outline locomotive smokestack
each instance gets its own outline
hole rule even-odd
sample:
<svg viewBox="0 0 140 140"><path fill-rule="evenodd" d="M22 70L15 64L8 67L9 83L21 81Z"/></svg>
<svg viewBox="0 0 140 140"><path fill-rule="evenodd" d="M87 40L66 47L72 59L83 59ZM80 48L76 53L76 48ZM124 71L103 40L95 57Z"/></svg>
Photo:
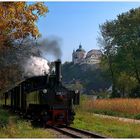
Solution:
<svg viewBox="0 0 140 140"><path fill-rule="evenodd" d="M56 80L57 82L61 82L61 76L62 78L61 73L61 60L59 58L56 62L55 60L55 68Z"/></svg>

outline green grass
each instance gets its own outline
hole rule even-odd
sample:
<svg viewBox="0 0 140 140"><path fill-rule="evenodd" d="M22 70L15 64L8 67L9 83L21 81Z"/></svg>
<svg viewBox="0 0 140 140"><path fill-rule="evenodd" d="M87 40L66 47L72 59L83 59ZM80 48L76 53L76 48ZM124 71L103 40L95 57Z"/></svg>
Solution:
<svg viewBox="0 0 140 140"><path fill-rule="evenodd" d="M17 116L12 114L5 110L1 109L0 110L0 122L2 122L2 127L0 127L0 138L56 138L55 134L51 132L48 130L41 128L36 128L31 125L31 123L24 120L23 120Z"/></svg>
<svg viewBox="0 0 140 140"><path fill-rule="evenodd" d="M77 128L84 129L92 131L94 131L101 134L109 137L120 138L140 138L140 124L135 124L121 121L112 119L104 118L95 116L93 113L90 113L82 111L77 111L77 113L74 122L73 126Z"/></svg>
<svg viewBox="0 0 140 140"><path fill-rule="evenodd" d="M130 123L112 119L108 118L99 117L93 114L95 113L91 112L90 112L84 108L84 106L83 102L85 101L84 98L82 98L81 105L76 107L76 114L73 126L77 128L93 131L99 133L108 137L121 138L140 138L140 124ZM56 138L57 136L51 132L50 131L46 131L46 129L40 128L34 128L31 124L31 123L21 119L18 117L9 113L9 112L2 109L0 109L0 121L2 125L1 126L3 127L0 127L0 138ZM101 112L109 115L113 114L111 115L117 116L117 113L107 112ZM140 116L140 115L136 115L135 117L139 118ZM102 113L100 112L95 112L98 113Z"/></svg>
<svg viewBox="0 0 140 140"><path fill-rule="evenodd" d="M82 96L80 105L75 108L76 112L76 114L74 122L75 123L71 126L78 128L87 130L96 132L100 134L104 135L108 137L119 138L140 138L140 124L136 124L131 122L126 122L115 119L105 118L94 115L94 113L103 114L105 115L118 116L131 118L135 118L139 119L140 117L140 115L138 114L134 116L135 115L126 114L110 111L97 110L93 109L92 111L85 108L85 104L88 99L86 97Z"/></svg>

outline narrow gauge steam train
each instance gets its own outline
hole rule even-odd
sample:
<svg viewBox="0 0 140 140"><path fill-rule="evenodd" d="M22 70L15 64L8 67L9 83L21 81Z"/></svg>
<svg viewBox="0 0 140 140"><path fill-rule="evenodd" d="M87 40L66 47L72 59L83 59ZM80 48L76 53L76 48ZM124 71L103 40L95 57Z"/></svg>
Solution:
<svg viewBox="0 0 140 140"><path fill-rule="evenodd" d="M13 110L17 112L18 112L24 116L29 118L34 121L40 121L44 123L42 124L49 125L69 125L73 122L75 113L74 110L74 105L78 105L79 103L79 99L80 93L75 91L70 90L65 87L62 85L61 66L61 62L62 61L59 60L55 61L55 72L52 74L47 74L44 76L38 76L26 79L26 80L19 83L13 88L4 93L5 101L5 105L3 106L9 107ZM36 96L32 96L31 100L30 98L30 94L31 94L36 92Z"/></svg>

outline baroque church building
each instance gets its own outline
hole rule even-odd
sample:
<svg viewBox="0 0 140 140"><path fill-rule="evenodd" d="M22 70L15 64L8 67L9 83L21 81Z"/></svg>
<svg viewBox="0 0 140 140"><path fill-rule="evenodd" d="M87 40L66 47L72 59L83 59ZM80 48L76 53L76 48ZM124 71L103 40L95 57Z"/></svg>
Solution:
<svg viewBox="0 0 140 140"><path fill-rule="evenodd" d="M99 50L93 49L86 53L87 52L83 49L81 44L80 44L78 49L76 50L77 51L73 50L72 57L72 62L75 64L90 64L90 65L94 64L98 64L100 61L101 55L102 57L102 52Z"/></svg>

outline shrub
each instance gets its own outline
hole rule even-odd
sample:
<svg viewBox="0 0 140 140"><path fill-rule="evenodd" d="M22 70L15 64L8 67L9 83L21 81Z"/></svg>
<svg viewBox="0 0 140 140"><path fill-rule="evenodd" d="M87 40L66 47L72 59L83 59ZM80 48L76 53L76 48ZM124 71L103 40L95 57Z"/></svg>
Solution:
<svg viewBox="0 0 140 140"><path fill-rule="evenodd" d="M134 119L136 119L140 120L140 114L136 114L134 117Z"/></svg>
<svg viewBox="0 0 140 140"><path fill-rule="evenodd" d="M9 116L7 111L0 109L0 127L3 127L7 125L8 123Z"/></svg>

